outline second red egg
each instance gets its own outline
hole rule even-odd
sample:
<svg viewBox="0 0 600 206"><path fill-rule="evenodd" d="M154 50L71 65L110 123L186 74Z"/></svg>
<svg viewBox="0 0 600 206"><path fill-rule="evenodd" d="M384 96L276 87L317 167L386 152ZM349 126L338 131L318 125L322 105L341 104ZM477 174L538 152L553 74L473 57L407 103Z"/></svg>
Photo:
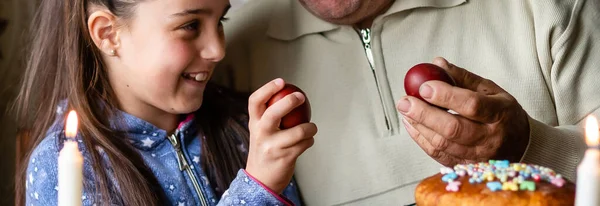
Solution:
<svg viewBox="0 0 600 206"><path fill-rule="evenodd" d="M294 92L299 92L305 95L305 99L304 103L295 108L289 113L282 118L280 126L281 129L285 129L293 127L300 124L310 122L311 116L311 110L309 101L305 94L302 90L295 86L291 84L286 84L283 89L278 92L267 102L267 106L271 106L273 104L286 96Z"/></svg>

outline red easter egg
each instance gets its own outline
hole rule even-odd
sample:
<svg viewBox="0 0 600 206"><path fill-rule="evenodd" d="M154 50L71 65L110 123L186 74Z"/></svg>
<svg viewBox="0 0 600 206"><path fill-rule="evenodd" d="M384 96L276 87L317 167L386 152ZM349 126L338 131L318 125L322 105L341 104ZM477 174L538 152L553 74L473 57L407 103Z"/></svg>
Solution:
<svg viewBox="0 0 600 206"><path fill-rule="evenodd" d="M295 86L291 84L287 84L281 90L271 97L267 103L267 106L270 106L281 99L290 94L294 92L299 92L305 95L305 99L304 103L295 108L289 113L282 118L280 126L281 129L287 129L298 125L304 123L310 122L311 116L311 111L310 104L306 95L302 90Z"/></svg>
<svg viewBox="0 0 600 206"><path fill-rule="evenodd" d="M419 92L420 87L424 82L432 80L437 80L445 82L453 86L456 86L455 82L451 76L442 68L436 65L428 63L422 63L414 66L408 71L404 79L404 88L407 95L413 96L422 100L426 102L421 96Z"/></svg>

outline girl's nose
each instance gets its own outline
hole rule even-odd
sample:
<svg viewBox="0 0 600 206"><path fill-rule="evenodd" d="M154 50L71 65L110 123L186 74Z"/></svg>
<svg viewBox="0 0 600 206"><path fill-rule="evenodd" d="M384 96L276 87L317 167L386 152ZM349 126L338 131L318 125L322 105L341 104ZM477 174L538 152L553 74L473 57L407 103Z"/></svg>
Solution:
<svg viewBox="0 0 600 206"><path fill-rule="evenodd" d="M205 44L203 48L200 53L200 56L204 59L208 60L212 62L218 62L222 60L224 58L225 54L225 44L223 36L218 32L214 32L216 33L211 35L211 36Z"/></svg>

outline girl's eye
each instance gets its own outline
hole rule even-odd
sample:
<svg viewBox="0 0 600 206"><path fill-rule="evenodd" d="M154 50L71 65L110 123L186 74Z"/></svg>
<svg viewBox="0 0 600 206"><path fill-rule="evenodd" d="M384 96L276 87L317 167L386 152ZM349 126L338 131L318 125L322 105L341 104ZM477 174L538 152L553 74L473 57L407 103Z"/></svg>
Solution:
<svg viewBox="0 0 600 206"><path fill-rule="evenodd" d="M192 22L191 22L181 27L182 29L190 31L197 31L199 27L199 23L198 21L194 21Z"/></svg>

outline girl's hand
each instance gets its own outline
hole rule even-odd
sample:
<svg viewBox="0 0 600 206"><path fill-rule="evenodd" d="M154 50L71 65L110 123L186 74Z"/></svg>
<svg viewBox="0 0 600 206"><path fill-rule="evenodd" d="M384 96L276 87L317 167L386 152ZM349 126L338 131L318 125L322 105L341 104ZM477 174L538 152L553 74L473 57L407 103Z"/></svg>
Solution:
<svg viewBox="0 0 600 206"><path fill-rule="evenodd" d="M296 159L307 149L313 145L314 141L313 137L317 131L316 125L312 123L304 123L288 129L283 130L279 129L280 122L282 118L296 107L302 104L305 100L305 96L299 92L295 92L288 95L267 108L266 102L275 94L284 87L285 82L281 79L275 79L260 88L251 95L249 99L249 117L250 143L246 171L255 178L275 192L280 194L291 181L294 171Z"/></svg>

